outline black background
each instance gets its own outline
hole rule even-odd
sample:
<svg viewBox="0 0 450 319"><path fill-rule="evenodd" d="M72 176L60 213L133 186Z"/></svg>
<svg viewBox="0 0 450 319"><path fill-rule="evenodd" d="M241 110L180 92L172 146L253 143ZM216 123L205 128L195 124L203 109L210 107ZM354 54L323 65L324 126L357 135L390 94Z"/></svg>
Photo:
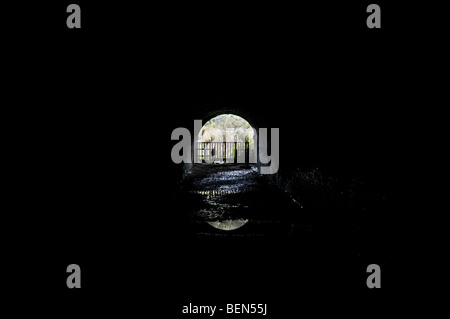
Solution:
<svg viewBox="0 0 450 319"><path fill-rule="evenodd" d="M19 147L27 154L21 158L31 195L27 201L26 227L26 264L39 263L39 275L32 288L27 281L17 286L23 292L29 292L38 307L61 317L91 315L155 316L182 319L181 306L190 303L223 306L227 303L268 303L269 318L342 315L357 317L404 314L415 293L411 288L410 266L412 261L407 253L411 247L408 223L413 213L406 209L404 201L410 194L412 145L418 142L414 132L416 115L411 106L411 100L420 101L414 76L421 66L417 62L417 40L421 35L420 27L406 22L409 8L384 1L377 1L382 10L382 29L367 29L366 22L368 1L324 1L309 3L231 3L227 2L147 4L78 1L82 11L82 29L67 29L67 1L54 4L41 4L23 9L23 18L33 25L19 41L26 44L20 55L23 71L11 80L27 90L17 96L23 128L27 141ZM381 248L366 252L366 260L347 258L345 247L323 249L332 238L322 238L317 246L296 242L269 240L259 243L229 244L238 250L235 260L244 260L255 269L253 273L244 272L241 286L227 283L225 267L240 267L215 255L213 243L185 239L171 223L178 212L171 211L170 194L174 187L173 164L170 159L172 129L193 124L197 109L229 104L236 105L250 114L262 114L268 127L279 127L282 138L280 164L299 159L304 167L320 167L336 176L355 176L371 188L386 195L391 200L380 218L394 215L405 221L397 231L400 250L386 253ZM382 289L368 289L365 282L367 264L378 263L382 269ZM66 267L74 262L82 268L82 289L68 289ZM216 286L207 278L217 274L223 278L224 286ZM316 259L299 262L302 250ZM285 145L300 145L287 153Z"/></svg>

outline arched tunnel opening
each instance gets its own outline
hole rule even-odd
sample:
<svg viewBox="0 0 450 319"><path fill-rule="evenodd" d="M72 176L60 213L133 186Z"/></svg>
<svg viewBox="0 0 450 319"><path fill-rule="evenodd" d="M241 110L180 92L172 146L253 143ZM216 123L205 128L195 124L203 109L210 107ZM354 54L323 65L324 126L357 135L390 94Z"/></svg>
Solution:
<svg viewBox="0 0 450 319"><path fill-rule="evenodd" d="M256 151L257 132L245 119L237 115L231 114L221 114L207 121L202 127L197 137L194 136L194 143L193 147L197 155L198 162L205 163L219 164L256 163L257 152Z"/></svg>

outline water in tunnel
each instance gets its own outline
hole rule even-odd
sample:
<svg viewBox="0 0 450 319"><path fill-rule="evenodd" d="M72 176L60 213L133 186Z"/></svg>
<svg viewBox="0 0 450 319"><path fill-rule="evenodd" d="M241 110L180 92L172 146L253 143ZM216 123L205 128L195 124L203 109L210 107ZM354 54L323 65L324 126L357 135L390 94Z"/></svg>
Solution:
<svg viewBox="0 0 450 319"><path fill-rule="evenodd" d="M268 177L262 175L257 160L257 133L247 120L239 116L227 113L213 117L207 121L199 132L193 148L198 158L194 158L194 164L187 164L185 174L180 184L182 195L176 200L184 210L188 211L190 225L208 225L209 229L204 230L210 233L211 227L220 231L249 232L258 233L262 225L269 227L281 224L274 221L274 212L280 210L284 213L277 214L277 218L281 218L283 214L299 209L298 205L282 192Z"/></svg>
<svg viewBox="0 0 450 319"><path fill-rule="evenodd" d="M270 182L268 178L260 174L256 165L238 164L221 165L200 163L194 165L181 184L183 208L188 211L189 223L193 228L200 227L205 224L220 231L238 231L242 234L260 234L262 229L281 225L280 221L287 214L292 214L300 208L297 204ZM211 234L211 229L203 229L198 231Z"/></svg>

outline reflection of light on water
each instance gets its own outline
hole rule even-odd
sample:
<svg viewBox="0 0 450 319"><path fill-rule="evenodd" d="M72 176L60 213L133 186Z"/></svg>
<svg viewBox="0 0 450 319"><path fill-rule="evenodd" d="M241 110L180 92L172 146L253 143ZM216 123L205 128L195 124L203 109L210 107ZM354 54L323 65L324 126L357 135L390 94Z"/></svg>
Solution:
<svg viewBox="0 0 450 319"><path fill-rule="evenodd" d="M196 192L202 195L206 195L207 197L207 199L209 199L213 197L237 193L237 191L233 189L226 189L228 188L232 188L229 186L223 186L225 187L220 187L220 189L216 190L200 191Z"/></svg>
<svg viewBox="0 0 450 319"><path fill-rule="evenodd" d="M240 185L233 184L235 185L222 185L215 189L210 190L194 191L196 193L204 196L204 203L207 207L197 211L197 216L207 221L207 223L217 229L228 231L234 230L240 228L248 222L248 219L241 218L231 219L224 219L224 216L231 212L242 209L241 204L232 204L223 201L234 202L227 196L230 195L238 194ZM243 206L244 210L249 206Z"/></svg>
<svg viewBox="0 0 450 319"><path fill-rule="evenodd" d="M241 227L249 221L246 219L235 219L237 220L233 220L213 221L208 221L208 224L218 229L229 231L229 230L233 230L237 229Z"/></svg>

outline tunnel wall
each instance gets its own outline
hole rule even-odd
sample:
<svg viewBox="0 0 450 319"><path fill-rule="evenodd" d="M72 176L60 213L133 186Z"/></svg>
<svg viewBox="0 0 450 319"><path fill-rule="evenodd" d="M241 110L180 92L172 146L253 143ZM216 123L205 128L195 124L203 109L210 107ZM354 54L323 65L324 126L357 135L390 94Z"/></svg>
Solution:
<svg viewBox="0 0 450 319"><path fill-rule="evenodd" d="M387 163L378 161L377 152L381 147L373 142L379 138L385 139L386 135L378 135L373 123L379 118L375 115L370 121L356 123L351 120L349 110L333 110L326 106L302 106L302 99L298 96L298 104L293 106L292 97L272 96L253 96L246 93L235 97L217 99L206 96L202 99L195 99L184 101L186 107L180 107L184 112L176 114L175 119L176 127L186 127L193 134L195 119L201 119L203 124L215 116L226 113L235 114L244 118L257 130L261 128L280 128L280 161L277 173L264 176L267 180L289 195L302 205L310 205L324 213L323 207L339 207L351 214L363 211L380 210L373 207L383 205L385 197L383 193L387 188L384 180L390 171L386 169ZM176 165L172 164L172 170L176 181L181 181L193 164ZM358 134L364 134L365 141L358 140ZM268 152L270 155L271 149L269 142Z"/></svg>

